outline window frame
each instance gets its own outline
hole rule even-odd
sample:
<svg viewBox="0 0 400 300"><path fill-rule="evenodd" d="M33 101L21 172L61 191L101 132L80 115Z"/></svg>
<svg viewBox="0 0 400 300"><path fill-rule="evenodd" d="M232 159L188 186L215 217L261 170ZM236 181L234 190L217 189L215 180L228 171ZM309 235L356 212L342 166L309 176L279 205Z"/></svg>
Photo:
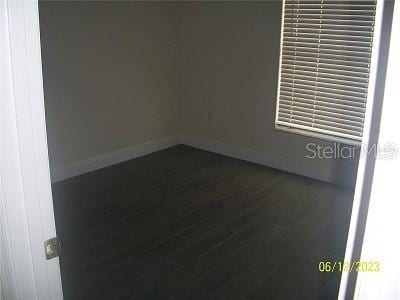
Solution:
<svg viewBox="0 0 400 300"><path fill-rule="evenodd" d="M278 78L276 100L275 105L276 103L274 126L276 130L324 140L342 143L355 146L361 146L365 131L359 140L354 139L344 136L340 133L334 135L323 129L319 129L311 130L305 126L300 125L296 125L296 127L291 127L280 124L278 124L279 106L281 79L282 51L283 53L283 36L284 32L283 30L284 22L285 6L286 0L282 0L281 12L280 43L279 61ZM373 35L373 41L371 51L371 59L369 77L369 81L367 90L366 109L364 116L364 120L371 109L374 99L374 95L376 80L376 71L378 62L379 50L379 35L377 32L381 30L382 13L380 8L383 0L377 0L376 5L376 11ZM365 122L363 127L365 129Z"/></svg>

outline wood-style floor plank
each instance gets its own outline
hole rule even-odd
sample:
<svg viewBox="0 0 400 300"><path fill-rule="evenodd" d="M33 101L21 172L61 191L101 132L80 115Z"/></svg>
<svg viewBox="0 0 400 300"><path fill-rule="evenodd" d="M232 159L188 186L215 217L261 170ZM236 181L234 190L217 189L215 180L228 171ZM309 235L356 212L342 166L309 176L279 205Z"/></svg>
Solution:
<svg viewBox="0 0 400 300"><path fill-rule="evenodd" d="M334 299L337 295L340 273L319 273L318 261L343 260L353 194L351 190L247 162L180 145L139 158L53 184L53 195L57 230L62 246L60 261L65 299L294 299Z"/></svg>

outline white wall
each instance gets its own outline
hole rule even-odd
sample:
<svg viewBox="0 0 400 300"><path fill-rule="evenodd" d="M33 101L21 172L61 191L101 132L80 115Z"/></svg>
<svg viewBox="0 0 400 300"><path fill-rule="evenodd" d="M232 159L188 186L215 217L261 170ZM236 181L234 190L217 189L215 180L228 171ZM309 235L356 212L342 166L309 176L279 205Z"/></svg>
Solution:
<svg viewBox="0 0 400 300"><path fill-rule="evenodd" d="M176 11L175 5L168 3L121 1L88 2L76 1L61 2L57 1L40 1L40 14L45 100L50 160L52 170L99 155L175 134L178 126L177 115L176 61L177 45Z"/></svg>
<svg viewBox="0 0 400 300"><path fill-rule="evenodd" d="M98 155L111 152L165 136L181 134L188 138L182 141L203 139L236 147L234 151L250 152L266 161L275 160L315 177L322 173L324 178L337 182L351 184L355 178L357 161L325 160L305 160L306 144L310 142L333 145L326 142L280 131L274 129L279 50L281 6L280 1L250 2L233 2L189 2L185 3L157 2L116 2L90 3L74 2L67 3L51 2L41 2L41 20L43 48L45 95L51 165L55 168Z"/></svg>
<svg viewBox="0 0 400 300"><path fill-rule="evenodd" d="M355 178L357 161L323 160L306 160L306 144L311 142L323 145L333 145L323 141L275 130L274 125L277 89L281 15L281 3L277 1L251 2L232 2L193 2L184 4L181 12L180 35L182 59L181 64L181 129L183 134L199 136L236 146L280 159L287 160L288 164L299 164L301 169L307 168L304 173L310 172L314 174L323 173L337 182L352 183Z"/></svg>

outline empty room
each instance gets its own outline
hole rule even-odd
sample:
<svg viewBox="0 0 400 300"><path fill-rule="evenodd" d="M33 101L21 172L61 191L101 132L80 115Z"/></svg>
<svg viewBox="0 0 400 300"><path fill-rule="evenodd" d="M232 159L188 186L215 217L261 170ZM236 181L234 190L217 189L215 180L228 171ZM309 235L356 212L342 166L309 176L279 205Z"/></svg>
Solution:
<svg viewBox="0 0 400 300"><path fill-rule="evenodd" d="M371 182L366 179L373 170L369 146L378 139L393 9L392 1L307 0L261 1L41 1L37 2L38 41L35 45L40 56L43 82L43 121L45 154L47 177L50 182L48 199L54 238L45 241L46 260L54 264L60 279L64 299L338 299L351 299L355 294L357 274L379 274L381 266L379 260L362 262L360 232L364 233ZM398 152L394 144L386 144L384 150L372 148L385 158ZM37 212L43 219L43 204ZM28 217L28 228L34 219Z"/></svg>

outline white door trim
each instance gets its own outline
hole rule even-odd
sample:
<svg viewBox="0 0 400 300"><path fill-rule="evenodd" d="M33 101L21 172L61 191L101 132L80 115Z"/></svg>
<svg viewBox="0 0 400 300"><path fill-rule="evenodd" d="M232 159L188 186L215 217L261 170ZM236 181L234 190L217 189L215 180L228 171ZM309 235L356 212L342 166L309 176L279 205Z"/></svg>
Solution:
<svg viewBox="0 0 400 300"><path fill-rule="evenodd" d="M400 67L400 2L396 1L394 5L394 10L385 91L379 135L379 145L383 146L389 143L394 151L386 152L386 158L376 160L374 175L372 182L370 202L361 256L361 261L374 261L380 263L380 272L369 273L365 272L358 273L354 299L400 299L400 281L399 264L400 242L398 237L400 225L399 211L400 209L398 180L400 167L400 157L399 148L400 144L399 121L399 110L400 112L398 71Z"/></svg>
<svg viewBox="0 0 400 300"><path fill-rule="evenodd" d="M2 248L2 259L5 263L1 271L3 298L8 299L62 299L62 291L58 258L46 261L44 250L44 241L56 235L54 219L47 149L42 78L38 8L37 1L18 1L6 0L0 2L0 49L1 89L0 117L1 173L0 213Z"/></svg>
<svg viewBox="0 0 400 300"><path fill-rule="evenodd" d="M364 132L358 169L351 217L347 240L344 262L355 262L360 261L364 238L365 228L367 220L370 200L371 187L374 174L375 163L376 159L375 155L367 153L374 147L378 145L379 128L381 121L381 112L385 87L386 70L391 34L391 30L393 10L393 2L388 0L377 0L377 6L375 24L374 44L372 49L370 81L368 89L368 95L364 128ZM338 299L342 300L355 298L356 292L357 272L342 272Z"/></svg>

